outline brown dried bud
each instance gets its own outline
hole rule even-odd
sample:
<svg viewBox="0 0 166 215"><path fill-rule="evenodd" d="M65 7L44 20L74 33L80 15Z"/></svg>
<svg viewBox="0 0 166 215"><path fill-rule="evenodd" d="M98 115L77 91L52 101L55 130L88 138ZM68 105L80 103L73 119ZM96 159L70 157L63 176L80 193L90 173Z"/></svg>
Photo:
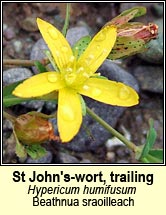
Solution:
<svg viewBox="0 0 166 215"><path fill-rule="evenodd" d="M59 137L55 135L54 136L54 132L52 124L45 119L42 118L36 115L24 114L16 118L15 122L14 123L14 129L18 139L23 143L28 144L38 143L42 143L47 140L55 140L59 141Z"/></svg>

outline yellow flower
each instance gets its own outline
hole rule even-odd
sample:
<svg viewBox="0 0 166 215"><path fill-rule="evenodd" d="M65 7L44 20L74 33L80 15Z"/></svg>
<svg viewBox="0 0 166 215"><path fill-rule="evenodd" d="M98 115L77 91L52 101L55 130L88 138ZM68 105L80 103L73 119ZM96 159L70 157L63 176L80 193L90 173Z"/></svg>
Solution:
<svg viewBox="0 0 166 215"><path fill-rule="evenodd" d="M116 40L117 30L115 26L107 26L101 29L94 37L82 55L77 59L69 44L60 31L50 24L38 18L37 19L37 23L40 31L51 52L54 59L59 69L59 72L52 71L38 74L26 80L21 84L17 86L13 92L14 95L19 97L26 98L41 96L49 93L53 91L58 91L58 110L57 117L59 134L62 142L69 142L78 132L82 122L82 111L80 98L80 94L87 96L101 102L112 105L125 106L132 106L138 104L138 94L130 87L122 83L99 78L97 78L95 73L99 67L107 57L113 47Z"/></svg>

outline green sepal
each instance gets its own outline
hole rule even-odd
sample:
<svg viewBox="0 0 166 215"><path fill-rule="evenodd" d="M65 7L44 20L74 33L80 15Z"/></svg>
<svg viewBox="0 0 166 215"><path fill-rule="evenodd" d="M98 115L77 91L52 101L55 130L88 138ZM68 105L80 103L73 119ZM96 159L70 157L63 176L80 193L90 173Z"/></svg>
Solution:
<svg viewBox="0 0 166 215"><path fill-rule="evenodd" d="M115 44L113 48L107 58L113 60L114 60L130 56L135 54L140 53L147 50L144 40L140 39L136 39L131 37L117 37L116 43Z"/></svg>
<svg viewBox="0 0 166 215"><path fill-rule="evenodd" d="M13 131L13 132L16 142L15 152L18 157L21 158L25 158L23 159L27 158L27 153L24 145L20 143L14 130Z"/></svg>
<svg viewBox="0 0 166 215"><path fill-rule="evenodd" d="M56 71L60 71L59 70L57 66L53 57L52 56L51 52L48 50L44 50L44 53L49 60L51 64L52 65L54 70ZM51 69L48 70L51 71Z"/></svg>
<svg viewBox="0 0 166 215"><path fill-rule="evenodd" d="M91 37L88 35L83 37L79 40L78 40L72 48L74 56L77 56L77 59L80 57L85 50L89 44L91 40Z"/></svg>
<svg viewBox="0 0 166 215"><path fill-rule="evenodd" d="M85 116L86 114L86 104L82 96L80 94L80 99L82 111L82 115Z"/></svg>
<svg viewBox="0 0 166 215"><path fill-rule="evenodd" d="M39 144L35 144L31 145L26 145L25 148L27 153L31 158L37 160L35 159L39 159L45 156L47 152L46 149Z"/></svg>
<svg viewBox="0 0 166 215"><path fill-rule="evenodd" d="M138 7L134 7L130 9L123 11L121 14L114 18L110 21L107 23L105 24L108 25L114 25L118 26L122 25L126 23L132 19L143 15L146 14L146 9L145 7L137 6Z"/></svg>

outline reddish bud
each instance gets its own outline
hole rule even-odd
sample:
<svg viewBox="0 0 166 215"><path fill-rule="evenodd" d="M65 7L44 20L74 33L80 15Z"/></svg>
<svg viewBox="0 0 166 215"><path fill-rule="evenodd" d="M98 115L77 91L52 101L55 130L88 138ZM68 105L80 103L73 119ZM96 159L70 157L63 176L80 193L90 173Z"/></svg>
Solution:
<svg viewBox="0 0 166 215"><path fill-rule="evenodd" d="M155 39L157 37L158 33L158 27L157 25L153 23L149 23L148 25L145 25L141 23L136 23L132 22L130 23L129 23L122 25L118 28L118 31L117 36L120 37L133 37L135 39L142 39L146 43L152 39Z"/></svg>
<svg viewBox="0 0 166 215"><path fill-rule="evenodd" d="M21 116L17 117L14 123L14 129L18 139L25 144L42 143L47 140L55 140L59 141L59 137L55 135L54 136L54 132L52 124L46 120L36 115L25 114L23 115L19 115Z"/></svg>

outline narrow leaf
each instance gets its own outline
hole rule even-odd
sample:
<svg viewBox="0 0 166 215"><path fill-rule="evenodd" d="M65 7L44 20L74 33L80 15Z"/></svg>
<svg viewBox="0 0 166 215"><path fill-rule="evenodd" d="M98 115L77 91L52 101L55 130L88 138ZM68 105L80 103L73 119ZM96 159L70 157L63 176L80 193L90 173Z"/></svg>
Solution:
<svg viewBox="0 0 166 215"><path fill-rule="evenodd" d="M141 154L140 159L147 156L150 150L153 146L155 142L157 135L157 134L153 126L153 121L151 118L149 121L150 128L148 134L147 132L147 136L145 144L143 149L142 150Z"/></svg>
<svg viewBox="0 0 166 215"><path fill-rule="evenodd" d="M82 96L80 94L80 99L82 111L82 115L85 116L86 114L86 104Z"/></svg>
<svg viewBox="0 0 166 215"><path fill-rule="evenodd" d="M39 72L42 73L47 72L47 70L45 66L38 61L35 61L34 64Z"/></svg>
<svg viewBox="0 0 166 215"><path fill-rule="evenodd" d="M163 150L161 149L151 149L149 152L149 154L161 160L162 162L163 160Z"/></svg>

